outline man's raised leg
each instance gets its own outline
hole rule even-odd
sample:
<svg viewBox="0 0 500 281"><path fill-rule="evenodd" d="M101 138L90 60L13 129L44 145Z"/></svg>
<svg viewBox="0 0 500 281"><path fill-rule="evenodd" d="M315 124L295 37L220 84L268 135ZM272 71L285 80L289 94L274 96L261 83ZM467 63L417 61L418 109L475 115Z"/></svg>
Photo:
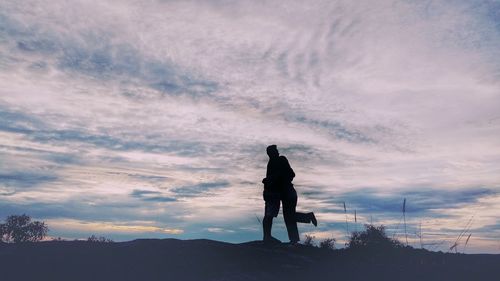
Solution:
<svg viewBox="0 0 500 281"><path fill-rule="evenodd" d="M317 226L317 221L315 216L313 212L305 213L297 212L295 213L296 219L296 221L302 223L307 223L307 224L311 223L315 226Z"/></svg>

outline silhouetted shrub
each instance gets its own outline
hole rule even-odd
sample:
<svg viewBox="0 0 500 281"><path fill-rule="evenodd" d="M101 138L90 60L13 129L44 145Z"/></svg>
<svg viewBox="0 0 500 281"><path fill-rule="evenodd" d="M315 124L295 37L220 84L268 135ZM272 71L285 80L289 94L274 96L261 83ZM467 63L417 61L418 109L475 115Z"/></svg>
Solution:
<svg viewBox="0 0 500 281"><path fill-rule="evenodd" d="M388 248L386 247L394 248L403 246L402 243L397 240L387 237L384 226L365 225L365 230L352 233L348 244L349 248L368 247L381 247Z"/></svg>
<svg viewBox="0 0 500 281"><path fill-rule="evenodd" d="M314 247L315 245L315 236L307 235L305 235L305 239L303 245L311 247Z"/></svg>
<svg viewBox="0 0 500 281"><path fill-rule="evenodd" d="M335 245L336 239L334 238L328 238L320 242L319 246L320 248L333 250L335 249Z"/></svg>
<svg viewBox="0 0 500 281"><path fill-rule="evenodd" d="M35 221L31 221L30 217L24 214L22 215L12 215L7 217L5 223L0 224L0 241L11 243L12 242L16 243L23 242L36 242L42 240L46 235L48 231L47 225L43 222Z"/></svg>
<svg viewBox="0 0 500 281"><path fill-rule="evenodd" d="M102 243L110 243L114 242L113 240L103 237L98 237L94 235L90 235L92 236L88 237L87 242Z"/></svg>

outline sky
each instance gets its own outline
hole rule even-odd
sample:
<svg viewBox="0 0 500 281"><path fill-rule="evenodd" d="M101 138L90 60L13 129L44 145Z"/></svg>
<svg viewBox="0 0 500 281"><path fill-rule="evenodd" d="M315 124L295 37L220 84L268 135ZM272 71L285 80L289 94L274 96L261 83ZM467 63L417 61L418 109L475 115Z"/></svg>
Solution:
<svg viewBox="0 0 500 281"><path fill-rule="evenodd" d="M402 207L405 197L408 244L446 252L457 241L459 250L468 253L500 253L500 1L492 0L267 1L223 0L191 1L77 1L30 1L4 0L0 2L0 221L9 215L25 213L48 224L50 237L81 240L93 234L120 241L142 238L213 239L236 243L263 238L260 221L263 215L262 183L268 159L264 149L274 143L296 171L294 184L299 196L298 211L314 211L320 225L300 225L301 235L313 235L318 240L334 237L342 248L348 231L361 230L366 222L386 226L388 236L405 240ZM284 241L288 240L281 213L273 226L273 235Z"/></svg>

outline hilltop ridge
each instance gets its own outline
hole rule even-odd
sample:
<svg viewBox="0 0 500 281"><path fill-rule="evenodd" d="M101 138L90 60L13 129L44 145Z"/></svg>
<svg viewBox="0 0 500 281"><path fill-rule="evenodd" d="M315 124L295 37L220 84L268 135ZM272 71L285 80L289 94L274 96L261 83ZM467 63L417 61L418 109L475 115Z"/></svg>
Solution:
<svg viewBox="0 0 500 281"><path fill-rule="evenodd" d="M0 264L2 280L8 281L27 280L214 280L400 280L490 280L500 274L500 255L475 254L471 255L442 253L410 248L390 249L350 249L330 250L300 245L294 247L284 244L268 247L257 241L235 244L204 239L194 240L160 239L140 239L126 242L106 243L79 241L51 241L35 243L7 244L0 244Z"/></svg>

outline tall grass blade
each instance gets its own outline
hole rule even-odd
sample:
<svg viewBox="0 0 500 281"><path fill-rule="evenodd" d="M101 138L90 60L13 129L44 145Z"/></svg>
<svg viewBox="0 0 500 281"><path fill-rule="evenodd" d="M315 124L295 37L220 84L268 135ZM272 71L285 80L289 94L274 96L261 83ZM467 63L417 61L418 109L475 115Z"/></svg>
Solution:
<svg viewBox="0 0 500 281"><path fill-rule="evenodd" d="M255 216L260 226L262 223L259 217L255 214Z"/></svg>
<svg viewBox="0 0 500 281"><path fill-rule="evenodd" d="M462 239L466 232L470 231L469 230L472 225L472 220L473 222L474 215L471 216L471 217L464 228L459 235L450 249L450 251L452 247L455 247L455 250L458 245L460 240Z"/></svg>
<svg viewBox="0 0 500 281"><path fill-rule="evenodd" d="M406 219L405 215L406 211L406 198L404 198L403 207L403 214L404 224L405 236L406 242L406 246L408 246L408 238L407 234Z"/></svg>
<svg viewBox="0 0 500 281"><path fill-rule="evenodd" d="M465 250L471 236L471 234L469 234L464 245L463 251L465 254Z"/></svg>
<svg viewBox="0 0 500 281"><path fill-rule="evenodd" d="M354 212L355 224L355 233L357 230L357 212L355 208Z"/></svg>
<svg viewBox="0 0 500 281"><path fill-rule="evenodd" d="M422 222L420 222L419 230L419 234L420 242L421 249L423 249L423 245L422 230Z"/></svg>
<svg viewBox="0 0 500 281"><path fill-rule="evenodd" d="M467 239L466 240L465 245L466 247L468 243L471 236L471 235L470 233Z"/></svg>
<svg viewBox="0 0 500 281"><path fill-rule="evenodd" d="M349 239L349 233L348 224L347 213L345 201L344 200L343 204L345 216L346 227L346 231L347 239Z"/></svg>

